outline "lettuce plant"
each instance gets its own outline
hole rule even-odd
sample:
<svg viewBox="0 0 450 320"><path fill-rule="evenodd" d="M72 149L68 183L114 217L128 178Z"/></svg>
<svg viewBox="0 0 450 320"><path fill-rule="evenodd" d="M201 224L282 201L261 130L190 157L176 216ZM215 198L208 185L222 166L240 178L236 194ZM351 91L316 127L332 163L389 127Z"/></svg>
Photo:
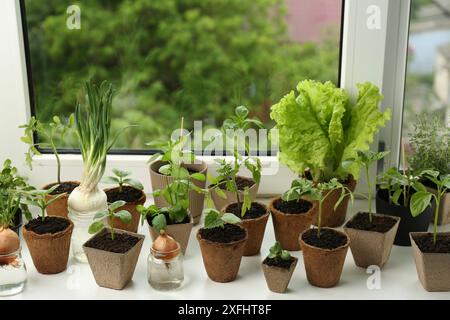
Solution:
<svg viewBox="0 0 450 320"><path fill-rule="evenodd" d="M357 85L358 93L356 101L352 102L347 92L343 88L338 88L330 82L322 83L311 80L300 81L297 87L297 92L292 91L285 96L271 108L271 117L276 123L276 127L279 131L280 161L285 164L296 173L303 175L305 170L309 170L315 183L329 181L334 178L344 181L351 175L358 179L362 164L354 163L344 168L343 163L346 159L356 158L358 150L367 151L377 131L390 119L391 109L381 112L378 105L383 98L376 86L368 82Z"/></svg>

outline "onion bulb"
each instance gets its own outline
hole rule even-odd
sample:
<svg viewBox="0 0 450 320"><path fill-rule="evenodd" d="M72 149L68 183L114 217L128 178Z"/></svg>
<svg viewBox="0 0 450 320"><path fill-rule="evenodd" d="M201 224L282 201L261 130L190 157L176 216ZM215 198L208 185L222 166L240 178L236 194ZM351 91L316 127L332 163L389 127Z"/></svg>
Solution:
<svg viewBox="0 0 450 320"><path fill-rule="evenodd" d="M171 259L175 257L179 254L180 248L180 246L176 240L170 236L165 233L162 233L157 237L153 243L152 248L152 249L158 256L159 257L165 260L167 260Z"/></svg>
<svg viewBox="0 0 450 320"><path fill-rule="evenodd" d="M20 247L20 240L18 236L15 232L10 229L6 228L1 228L0 226L0 255L6 255L11 254L17 251ZM5 257L0 257L0 265L5 264L9 264L11 259L15 261L15 258Z"/></svg>

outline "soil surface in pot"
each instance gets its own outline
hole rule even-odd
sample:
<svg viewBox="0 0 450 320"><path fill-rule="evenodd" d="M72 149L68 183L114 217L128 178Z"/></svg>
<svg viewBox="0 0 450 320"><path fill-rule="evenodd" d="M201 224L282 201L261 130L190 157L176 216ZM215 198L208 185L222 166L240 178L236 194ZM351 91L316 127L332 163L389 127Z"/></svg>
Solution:
<svg viewBox="0 0 450 320"><path fill-rule="evenodd" d="M285 260L277 257L276 258L272 258L266 257L263 262L265 265L273 267L278 267L282 268L289 269L294 260L291 256L290 259Z"/></svg>
<svg viewBox="0 0 450 320"><path fill-rule="evenodd" d="M35 233L40 235L45 234L52 234L60 232L66 230L70 224L68 220L60 217L51 216L47 216L44 221L39 217L29 221L25 226L26 230L31 231Z"/></svg>
<svg viewBox="0 0 450 320"><path fill-rule="evenodd" d="M238 190L242 191L247 187L249 188L253 186L255 183L252 179L248 179L241 177L237 176L239 177L236 177L236 183ZM222 190L226 190L226 184L221 182L225 182L224 181L223 179L220 183L219 181L219 185ZM215 185L209 185L209 188L213 187Z"/></svg>
<svg viewBox="0 0 450 320"><path fill-rule="evenodd" d="M107 191L106 193L107 195L107 199L108 203L113 203L113 202L121 200L130 203L128 202L133 202L138 201L141 197L143 192L139 190L130 186L123 186L121 192L119 192L119 188L112 189Z"/></svg>
<svg viewBox="0 0 450 320"><path fill-rule="evenodd" d="M275 208L276 209L284 213L295 214L299 214L306 213L311 209L312 205L309 201L304 200L300 199L299 201L295 200L291 201L283 201L282 199L278 199L273 204Z"/></svg>
<svg viewBox="0 0 450 320"><path fill-rule="evenodd" d="M66 193L70 194L73 190L79 186L79 183L71 182L62 182L54 191L49 194L54 195L56 195L64 193ZM57 185L57 183L53 183L46 188L47 190L56 185Z"/></svg>
<svg viewBox="0 0 450 320"><path fill-rule="evenodd" d="M245 238L245 230L236 225L229 224L225 224L223 228L219 227L208 229L203 229L205 228L200 229L201 238L207 240L218 243L228 243L240 240Z"/></svg>
<svg viewBox="0 0 450 320"><path fill-rule="evenodd" d="M128 234L122 233L115 233L114 240L111 239L111 235L110 231L103 231L93 238L87 242L86 242L85 246L88 247L105 251L116 253L126 253L138 243L140 239L137 237Z"/></svg>
<svg viewBox="0 0 450 320"><path fill-rule="evenodd" d="M324 249L334 249L342 246L347 243L347 237L344 235L334 230L330 229L322 229L320 233L320 237L318 237L317 228L313 228L305 232L302 236L302 240L306 243L312 246Z"/></svg>
<svg viewBox="0 0 450 320"><path fill-rule="evenodd" d="M438 233L436 244L433 244L433 233L428 233L423 235L415 235L414 238L415 241L420 250L425 253L450 253L450 235L445 234L439 235Z"/></svg>
<svg viewBox="0 0 450 320"><path fill-rule="evenodd" d="M258 203L252 202L251 204L251 208L246 212L244 217L242 217L241 213L242 203L238 204L239 203L233 203L228 206L227 211L245 220L258 218L266 214L267 213L267 209L262 205Z"/></svg>
<svg viewBox="0 0 450 320"><path fill-rule="evenodd" d="M372 215L372 222L370 222L369 217L369 213L365 212L359 212L355 217L346 224L346 227L359 230L372 231L382 233L386 233L396 224L397 220L386 216L378 216Z"/></svg>

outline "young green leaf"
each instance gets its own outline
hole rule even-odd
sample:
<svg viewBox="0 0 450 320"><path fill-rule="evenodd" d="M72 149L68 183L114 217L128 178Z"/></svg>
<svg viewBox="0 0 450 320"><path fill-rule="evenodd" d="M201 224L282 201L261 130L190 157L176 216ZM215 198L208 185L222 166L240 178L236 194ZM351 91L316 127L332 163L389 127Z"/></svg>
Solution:
<svg viewBox="0 0 450 320"><path fill-rule="evenodd" d="M231 213L224 213L221 217L221 218L224 223L233 224L237 224L242 222L242 220L238 217L235 215Z"/></svg>
<svg viewBox="0 0 450 320"><path fill-rule="evenodd" d="M161 214L157 215L152 219L152 226L157 230L160 232L166 229L167 225L167 221L165 215Z"/></svg>
<svg viewBox="0 0 450 320"><path fill-rule="evenodd" d="M103 222L99 221L97 221L93 223L89 226L88 233L91 234L95 234L97 233L104 228L104 226Z"/></svg>
<svg viewBox="0 0 450 320"><path fill-rule="evenodd" d="M123 206L127 203L126 202L122 200L118 200L120 201L115 201L115 202L109 205L109 209L112 211L114 211Z"/></svg>
<svg viewBox="0 0 450 320"><path fill-rule="evenodd" d="M125 210L121 210L117 212L115 212L113 213L114 217L118 218L123 222L128 224L132 222L132 218L131 213Z"/></svg>

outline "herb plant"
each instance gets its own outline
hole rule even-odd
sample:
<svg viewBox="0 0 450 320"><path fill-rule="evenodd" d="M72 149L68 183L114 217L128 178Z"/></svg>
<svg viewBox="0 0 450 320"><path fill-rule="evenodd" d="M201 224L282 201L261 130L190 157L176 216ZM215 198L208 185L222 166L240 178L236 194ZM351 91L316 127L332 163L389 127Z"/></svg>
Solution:
<svg viewBox="0 0 450 320"><path fill-rule="evenodd" d="M378 182L380 189L387 191L390 204L409 206L412 216L415 217L425 211L430 204L432 199L432 195L420 181L424 179L426 171L416 173L409 171L400 172L397 168L393 167L384 172L383 174L378 177ZM403 199L402 204L398 203L401 196Z"/></svg>
<svg viewBox="0 0 450 320"><path fill-rule="evenodd" d="M259 158L250 156L251 152L249 144L245 141L240 141L241 135L253 125L263 129L263 124L257 119L252 119L248 118L249 110L244 106L238 106L235 110L235 114L224 121L222 128L223 133L229 138L232 139L233 143L231 150L227 150L233 155L233 160L231 163L223 159L215 159L219 166L217 170L218 176L214 178L210 176L209 179L212 185L212 192L214 192L220 197L225 199L226 196L222 189L224 186L227 191L234 193L236 197L238 208L241 208L241 216L244 217L246 212L251 208L251 202L248 187L243 190L243 198L241 198L236 178L242 166L246 167L251 172L254 183L259 183L261 178L261 163ZM242 150L239 150L240 142L243 142L245 156L241 155Z"/></svg>
<svg viewBox="0 0 450 320"><path fill-rule="evenodd" d="M120 200L113 203L109 205L107 209L99 212L94 216L94 222L90 226L88 230L89 234L94 234L98 232L105 227L104 221L106 220L109 221L110 230L111 236L111 240L115 240L114 218L118 218L125 223L129 224L132 220L131 214L126 210L122 210L114 212L119 208L126 204L125 201Z"/></svg>
<svg viewBox="0 0 450 320"><path fill-rule="evenodd" d="M112 169L114 176L104 177L101 181L108 184L113 184L118 185L119 190L120 194L123 190L123 185L128 185L133 187L139 190L143 190L145 188L144 187L140 181L134 180L128 177L132 174L130 172L117 169Z"/></svg>
<svg viewBox="0 0 450 320"><path fill-rule="evenodd" d="M14 226L15 215L20 211L28 217L31 216L26 205L23 202L23 195L19 192L24 191L29 191L33 189L26 183L25 179L17 174L17 168L12 166L11 160L7 159L4 163L1 171L0 172L0 228L6 229Z"/></svg>
<svg viewBox="0 0 450 320"><path fill-rule="evenodd" d="M314 186L313 182L304 178L299 178L292 183L293 187L284 194L283 195L284 199L298 199L298 197L303 196L311 198L313 200L318 201L317 237L320 238L323 206L324 201L329 197L334 190L339 190L341 191L339 199L336 203L334 208L337 208L346 196L350 196L352 203L353 201L353 194L351 190L342 184L335 177L328 182L322 182L315 185ZM296 190L289 191L293 189Z"/></svg>
<svg viewBox="0 0 450 320"><path fill-rule="evenodd" d="M207 229L220 228L224 228L225 224L237 224L243 222L240 218L235 215L231 213L225 213L221 214L218 210L212 208L208 208L203 211L203 213L205 216L204 228Z"/></svg>
<svg viewBox="0 0 450 320"><path fill-rule="evenodd" d="M344 167L346 166L350 166L355 163L364 168L365 175L366 175L367 186L368 196L367 194L368 208L369 220L371 223L373 219L372 200L372 183L369 171L370 171L370 166L378 161L382 159L389 153L388 151L384 152L376 152L369 150L365 151L358 150L356 159L349 159L344 163Z"/></svg>
<svg viewBox="0 0 450 320"><path fill-rule="evenodd" d="M56 185L46 190L43 190L19 191L18 193L25 197L23 202L26 204L37 207L39 210L39 218L43 223L47 217L46 210L50 205L65 194L60 194L56 196L49 198L48 195L52 194L53 191L59 187L59 185ZM26 217L28 220L32 217L30 215Z"/></svg>
<svg viewBox="0 0 450 320"><path fill-rule="evenodd" d="M283 250L283 249L280 243L277 241L270 249L269 253L268 258L273 259L281 260L285 260L287 261L292 259L291 255L290 254L287 250Z"/></svg>
<svg viewBox="0 0 450 320"><path fill-rule="evenodd" d="M28 123L19 127L24 129L24 136L21 137L21 141L28 144L29 148L26 154L26 162L32 170L32 160L35 155L39 155L41 154L38 148L50 148L55 156L57 164L57 183L61 185L61 163L60 158L56 144L56 139L62 140L73 126L74 122L74 117L72 113L68 118L66 122L62 121L58 116L54 116L51 122L47 123L44 123L38 120L33 116ZM33 135L37 134L41 137L42 141L35 141Z"/></svg>
<svg viewBox="0 0 450 320"><path fill-rule="evenodd" d="M297 92L292 91L281 99L278 103L272 106L270 116L276 123L276 128L279 132L280 160L296 173L303 175L305 170L309 170L315 183L329 181L334 178L344 181L351 175L358 179L361 167L358 162L346 167L342 166L345 159L356 158L358 150L368 150L375 134L390 118L390 108L383 112L379 111L379 105L383 97L376 86L370 83L357 84L358 96L355 103L351 102L349 95L344 89L338 88L330 82L322 83L310 80L300 81L297 87Z"/></svg>
<svg viewBox="0 0 450 320"><path fill-rule="evenodd" d="M426 114L422 114L417 117L415 125L414 132L409 137L410 141L415 153L409 160L411 168L415 171L420 171L428 169L434 170L439 172L443 175L450 174L450 127L443 126L437 115L430 118Z"/></svg>
<svg viewBox="0 0 450 320"><path fill-rule="evenodd" d="M442 198L450 189L450 174L443 175L436 171L428 170L425 174L429 180L433 182L436 186L436 194L432 193L432 197L436 200L434 223L433 240L433 244L436 245L437 235L437 228L439 212L441 202Z"/></svg>

